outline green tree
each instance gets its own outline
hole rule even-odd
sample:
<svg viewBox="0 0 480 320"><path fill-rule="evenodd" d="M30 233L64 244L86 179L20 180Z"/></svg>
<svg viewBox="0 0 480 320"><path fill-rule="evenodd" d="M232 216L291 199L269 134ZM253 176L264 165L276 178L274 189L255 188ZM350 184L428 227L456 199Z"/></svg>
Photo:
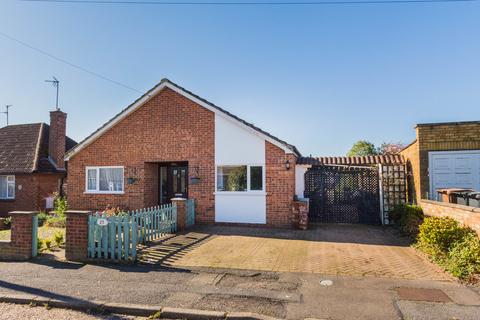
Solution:
<svg viewBox="0 0 480 320"><path fill-rule="evenodd" d="M378 153L376 148L374 144L370 142L364 140L360 140L355 143L347 154L347 156L360 156L377 155Z"/></svg>

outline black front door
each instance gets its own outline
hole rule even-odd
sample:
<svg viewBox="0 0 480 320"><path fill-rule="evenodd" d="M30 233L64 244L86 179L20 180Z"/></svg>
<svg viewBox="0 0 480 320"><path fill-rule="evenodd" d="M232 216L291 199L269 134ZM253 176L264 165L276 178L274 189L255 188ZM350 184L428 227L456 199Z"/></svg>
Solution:
<svg viewBox="0 0 480 320"><path fill-rule="evenodd" d="M183 198L187 198L187 167L173 166L169 168L167 175L167 198L172 199L170 198L175 198L179 197Z"/></svg>
<svg viewBox="0 0 480 320"><path fill-rule="evenodd" d="M160 167L160 204L170 203L172 198L178 198L176 197L187 198L188 196L188 173L187 166L170 165Z"/></svg>

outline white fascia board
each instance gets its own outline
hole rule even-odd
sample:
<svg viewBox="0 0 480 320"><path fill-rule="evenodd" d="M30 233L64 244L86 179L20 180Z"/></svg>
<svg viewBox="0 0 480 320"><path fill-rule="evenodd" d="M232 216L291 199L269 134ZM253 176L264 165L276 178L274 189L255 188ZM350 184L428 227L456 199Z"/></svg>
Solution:
<svg viewBox="0 0 480 320"><path fill-rule="evenodd" d="M184 96L190 100L196 103L220 116L233 122L244 129L262 138L280 148L286 153L292 153L294 152L281 143L254 129L246 125L234 118L215 108L185 91L167 82L163 82L153 89L152 89L150 94L147 94L122 112L118 116L114 118L106 125L100 129L94 134L71 150L65 157L65 161L69 161L74 155L97 139L107 131L143 105L166 87Z"/></svg>

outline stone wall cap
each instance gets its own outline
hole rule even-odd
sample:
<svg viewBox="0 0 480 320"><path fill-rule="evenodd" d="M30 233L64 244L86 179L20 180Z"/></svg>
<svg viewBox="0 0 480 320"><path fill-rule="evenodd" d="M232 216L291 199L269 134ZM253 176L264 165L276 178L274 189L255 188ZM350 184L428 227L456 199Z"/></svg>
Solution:
<svg viewBox="0 0 480 320"><path fill-rule="evenodd" d="M185 201L189 199L185 198L177 197L179 198L173 198L170 200L175 201Z"/></svg>
<svg viewBox="0 0 480 320"><path fill-rule="evenodd" d="M468 206L452 203L442 202L431 200L430 200L423 199L419 201L421 206L422 203L440 206L447 207L460 210L472 212L480 212L480 208L479 208Z"/></svg>
<svg viewBox="0 0 480 320"><path fill-rule="evenodd" d="M9 212L9 215L35 215L39 213L38 211L13 211Z"/></svg>
<svg viewBox="0 0 480 320"><path fill-rule="evenodd" d="M92 213L92 211L84 210L67 210L66 213L69 214L88 214Z"/></svg>

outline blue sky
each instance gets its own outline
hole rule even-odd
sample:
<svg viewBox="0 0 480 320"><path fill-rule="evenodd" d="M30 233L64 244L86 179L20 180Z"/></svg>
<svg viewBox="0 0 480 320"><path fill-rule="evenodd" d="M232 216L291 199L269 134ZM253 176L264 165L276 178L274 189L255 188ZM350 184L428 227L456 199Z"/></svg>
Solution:
<svg viewBox="0 0 480 320"><path fill-rule="evenodd" d="M387 141L401 141L407 143L414 139L414 124L426 122L480 120L480 2L464 3L363 5L278 7L258 6L198 7L109 5L37 3L3 0L0 6L0 31L91 70L126 84L143 92L155 85L160 79L166 77L252 123L297 146L304 155L344 155L356 140L365 139L377 144ZM55 91L43 81L54 75L61 80L60 105L68 114L68 134L75 139L81 140L138 97L139 93L115 85L70 67L22 46L0 35L0 110L6 104L12 104L11 123L48 122L48 112L54 108ZM5 124L4 116L0 114L0 126Z"/></svg>

